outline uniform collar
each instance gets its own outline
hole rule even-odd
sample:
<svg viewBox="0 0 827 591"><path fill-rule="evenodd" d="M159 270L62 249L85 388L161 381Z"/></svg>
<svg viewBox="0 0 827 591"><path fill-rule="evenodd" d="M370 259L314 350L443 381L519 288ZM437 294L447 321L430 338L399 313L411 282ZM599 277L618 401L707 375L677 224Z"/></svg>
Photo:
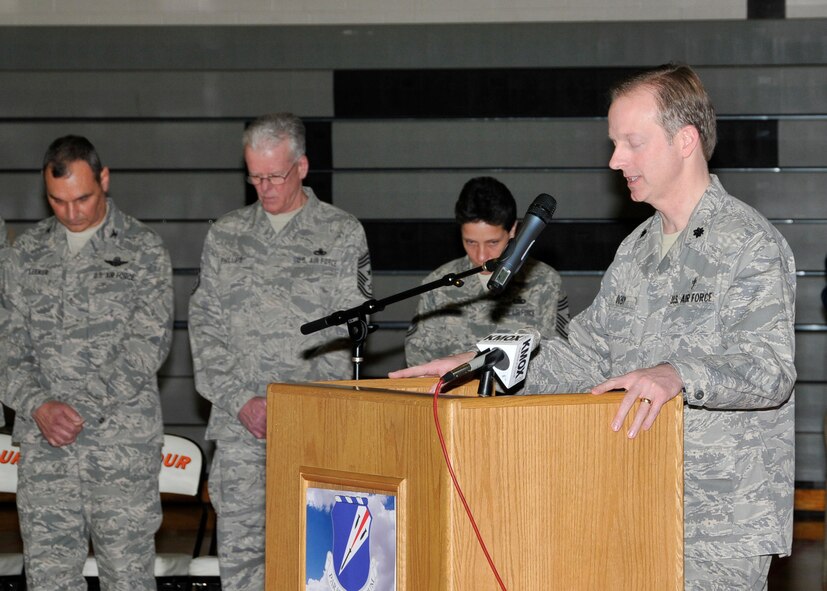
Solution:
<svg viewBox="0 0 827 591"><path fill-rule="evenodd" d="M118 240L124 230L125 224L124 214L117 208L111 199L107 197L107 213L103 223L90 239L84 249L90 248L94 251L102 250L107 244ZM46 229L48 245L56 252L63 254L68 250L65 233L66 229L53 215Z"/></svg>
<svg viewBox="0 0 827 591"><path fill-rule="evenodd" d="M302 186L303 191L307 197L307 201L293 219L291 219L279 235L286 234L294 225L307 216L312 214L312 211L318 207L319 201L310 187ZM260 231L260 236L267 236L267 232L272 231L272 227L260 201L257 201L254 205L254 216L253 225L257 232Z"/></svg>
<svg viewBox="0 0 827 591"><path fill-rule="evenodd" d="M710 173L710 183L690 216L689 220L673 248L665 258L661 259L661 247L663 235L662 228L662 215L658 212L639 230L636 247L639 258L645 268L653 270L667 266L687 248L702 251L710 236L714 232L713 221L722 204L724 198L727 194L716 175Z"/></svg>

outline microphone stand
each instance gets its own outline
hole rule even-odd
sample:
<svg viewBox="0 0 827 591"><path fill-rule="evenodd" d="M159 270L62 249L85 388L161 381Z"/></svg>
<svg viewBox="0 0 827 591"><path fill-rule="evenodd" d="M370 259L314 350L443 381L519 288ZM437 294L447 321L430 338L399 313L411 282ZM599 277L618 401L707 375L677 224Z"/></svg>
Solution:
<svg viewBox="0 0 827 591"><path fill-rule="evenodd" d="M464 283L463 278L485 271L491 272L495 269L499 259L491 259L482 265L460 273L450 273L437 280L412 288L379 300L370 299L357 306L344 310L334 312L327 316L304 324L300 328L301 334L308 335L328 327L341 325L346 322L352 345L353 379L360 379L361 365L364 361L363 350L368 334L375 331L376 326L367 322L367 315L382 311L389 305L422 294L440 287L449 286L461 287Z"/></svg>
<svg viewBox="0 0 827 591"><path fill-rule="evenodd" d="M480 375L478 388L477 392L480 397L489 397L495 395L494 375L493 366L488 366L484 366Z"/></svg>

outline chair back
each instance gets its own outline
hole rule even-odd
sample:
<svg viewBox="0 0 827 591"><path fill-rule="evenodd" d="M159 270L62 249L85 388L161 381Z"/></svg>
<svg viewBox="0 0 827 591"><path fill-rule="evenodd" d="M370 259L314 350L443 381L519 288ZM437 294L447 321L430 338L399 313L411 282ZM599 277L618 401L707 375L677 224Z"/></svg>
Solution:
<svg viewBox="0 0 827 591"><path fill-rule="evenodd" d="M7 434L0 434L0 492L7 493L16 493L18 480L18 464L20 456L20 452L19 447L12 444L11 436Z"/></svg>
<svg viewBox="0 0 827 591"><path fill-rule="evenodd" d="M159 477L159 487L161 493L172 493L195 496L199 493L204 464L203 452L198 444L185 437L165 433L162 451L162 465Z"/></svg>

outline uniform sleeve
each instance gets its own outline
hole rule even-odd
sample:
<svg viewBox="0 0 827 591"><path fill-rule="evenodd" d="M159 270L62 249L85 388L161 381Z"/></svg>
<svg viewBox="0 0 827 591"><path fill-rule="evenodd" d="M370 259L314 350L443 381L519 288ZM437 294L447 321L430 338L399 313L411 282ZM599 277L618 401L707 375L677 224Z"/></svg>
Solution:
<svg viewBox="0 0 827 591"><path fill-rule="evenodd" d="M7 308L7 304L5 294L5 261L7 254L7 250L0 245L0 427L5 425L2 406L5 400L7 387L8 343L10 328L10 313ZM5 229L0 227L0 239L5 238ZM3 222L0 218L0 226Z"/></svg>
<svg viewBox="0 0 827 591"><path fill-rule="evenodd" d="M439 356L436 346L437 338L434 328L435 319L428 314L435 309L432 292L427 292L420 295L418 299L416 313L407 331L404 344L406 364L412 366L423 364ZM428 283L432 278L428 276L422 283ZM473 346L469 342L469 347Z"/></svg>
<svg viewBox="0 0 827 591"><path fill-rule="evenodd" d="M371 261L364 229L357 221L353 232L348 233L351 237L344 254L344 263L341 267L342 272L339 278L341 293L346 306L351 307L356 306L373 297Z"/></svg>
<svg viewBox="0 0 827 591"><path fill-rule="evenodd" d="M10 315L8 321L8 366L7 375L8 381L4 403L13 409L21 416L29 417L33 411L51 398L49 386L37 360L28 325L29 316L23 301L20 289L21 282L20 278L21 270L20 254L15 247L8 252L4 273L6 291L5 296L6 308Z"/></svg>
<svg viewBox="0 0 827 591"><path fill-rule="evenodd" d="M567 296L567 294L561 286L558 296L556 319L556 331L559 336L564 339L568 339L568 335L570 319L569 306Z"/></svg>
<svg viewBox="0 0 827 591"><path fill-rule="evenodd" d="M203 249L198 286L190 298L188 319L190 342L193 359L196 391L235 418L243 406L252 398L258 395L254 384L250 384L245 380L236 356L239 352L233 350L230 346L227 314L221 302L219 289L220 271L219 249L213 228L208 234Z"/></svg>
<svg viewBox="0 0 827 591"><path fill-rule="evenodd" d="M722 409L750 409L776 407L786 401L797 378L794 363L794 326L795 272L791 254L783 242L758 234L741 252L737 263L733 268L733 276L720 307L722 353L666 359L679 373L684 383L686 402L691 405Z"/></svg>
<svg viewBox="0 0 827 591"><path fill-rule="evenodd" d="M173 322L173 294L171 262L167 249L160 245L154 245L141 254L140 258L142 262L138 278L135 282L136 290L130 315L124 324L122 338L109 357L99 368L97 376L90 380L90 392L102 400L105 406L121 404L140 393L148 380L153 379L168 355L171 346Z"/></svg>
<svg viewBox="0 0 827 591"><path fill-rule="evenodd" d="M341 225L341 233L337 242L344 244L334 286L330 292L334 299L328 303L328 310L346 309L358 306L373 297L371 263L364 229L358 221L353 220ZM349 338L347 329L345 325L327 330L327 338L318 348L312 362L311 373L321 379L340 379L352 377L352 352L342 344ZM308 320L313 320L326 314L327 310L314 310Z"/></svg>
<svg viewBox="0 0 827 591"><path fill-rule="evenodd" d="M564 339L568 339L568 326L570 321L569 306L567 295L563 286L562 277L554 270L549 268L549 275L543 279L547 286L547 291L546 302L554 302L553 315L544 313L542 334L548 336L555 335Z"/></svg>
<svg viewBox="0 0 827 591"><path fill-rule="evenodd" d="M605 317L606 300L601 286L601 291L590 306L568 323L568 341L559 338L543 339L530 364L525 393L571 393L584 392L609 377L609 350L607 337L601 319Z"/></svg>

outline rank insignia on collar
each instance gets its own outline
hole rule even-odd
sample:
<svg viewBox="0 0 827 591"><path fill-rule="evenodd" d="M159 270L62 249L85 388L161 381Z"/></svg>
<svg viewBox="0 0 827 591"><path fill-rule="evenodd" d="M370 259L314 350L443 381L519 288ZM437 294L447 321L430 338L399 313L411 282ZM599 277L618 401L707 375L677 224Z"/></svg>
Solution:
<svg viewBox="0 0 827 591"><path fill-rule="evenodd" d="M700 238L703 234L704 232L704 228L700 227L699 227L695 229L693 233L696 238Z"/></svg>
<svg viewBox="0 0 827 591"><path fill-rule="evenodd" d="M327 254L327 250L326 252L323 248L320 248L313 252L314 255L319 256L323 256Z"/></svg>
<svg viewBox="0 0 827 591"><path fill-rule="evenodd" d="M127 264L128 262L121 259L120 257L116 256L115 258L111 260L106 260L105 258L105 262L114 267L118 267Z"/></svg>

